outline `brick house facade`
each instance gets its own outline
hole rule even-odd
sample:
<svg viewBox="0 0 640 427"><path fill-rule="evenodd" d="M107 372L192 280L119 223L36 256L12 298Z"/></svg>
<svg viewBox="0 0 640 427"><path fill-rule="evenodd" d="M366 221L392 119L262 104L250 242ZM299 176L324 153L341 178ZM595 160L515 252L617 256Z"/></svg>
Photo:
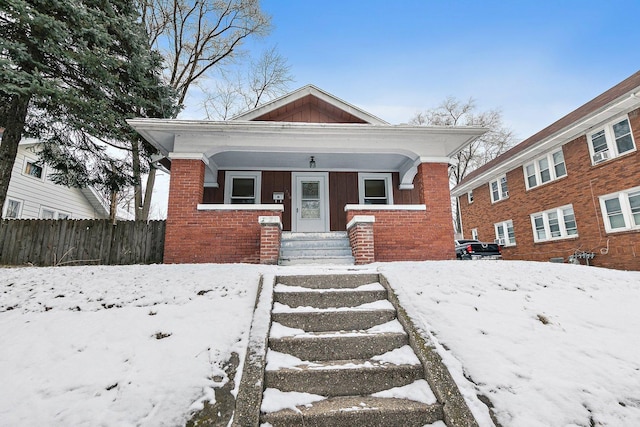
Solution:
<svg viewBox="0 0 640 427"><path fill-rule="evenodd" d="M570 261L615 269L640 270L640 151L640 71L469 175L452 192L459 202L464 238L477 238L483 241L501 240L503 258L542 261ZM506 177L506 192L502 187Z"/></svg>
<svg viewBox="0 0 640 427"><path fill-rule="evenodd" d="M171 175L165 246L165 263L233 262L276 263L282 230L296 233L346 231L351 234L352 251L357 264L378 261L448 259L455 258L447 170L450 158L487 130L482 128L464 127L435 128L401 125L394 126L313 86L309 85L230 120L224 122L147 119L129 120L132 126L171 161Z"/></svg>

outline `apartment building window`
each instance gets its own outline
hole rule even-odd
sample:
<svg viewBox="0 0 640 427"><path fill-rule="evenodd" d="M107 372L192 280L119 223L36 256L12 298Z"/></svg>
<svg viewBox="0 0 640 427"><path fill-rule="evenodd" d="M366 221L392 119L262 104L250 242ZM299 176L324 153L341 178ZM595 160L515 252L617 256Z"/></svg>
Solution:
<svg viewBox="0 0 640 427"><path fill-rule="evenodd" d="M359 174L359 203L368 205L377 204L393 204L392 187L391 188L392 179L391 174L383 173L370 173L368 174Z"/></svg>
<svg viewBox="0 0 640 427"><path fill-rule="evenodd" d="M225 204L253 204L260 203L261 173L257 172L227 171L225 175L225 193L224 198Z"/></svg>
<svg viewBox="0 0 640 427"><path fill-rule="evenodd" d="M636 149L628 117L626 116L613 121L591 133L588 136L589 149L591 154L592 164L597 164L616 157Z"/></svg>
<svg viewBox="0 0 640 427"><path fill-rule="evenodd" d="M20 218L21 211L22 207L22 202L17 200L11 199L7 199L5 212L4 214L4 218L11 219L16 219Z"/></svg>
<svg viewBox="0 0 640 427"><path fill-rule="evenodd" d="M470 190L467 194L468 204L474 203L473 202L474 198L473 194L473 190Z"/></svg>
<svg viewBox="0 0 640 427"><path fill-rule="evenodd" d="M609 232L613 232L640 229L640 186L632 189L621 192L600 197L600 203L605 225L605 229Z"/></svg>
<svg viewBox="0 0 640 427"><path fill-rule="evenodd" d="M531 219L534 241L539 242L574 237L578 236L577 225L572 205L568 205L562 207L542 212L535 213L531 215Z"/></svg>
<svg viewBox="0 0 640 427"><path fill-rule="evenodd" d="M492 202L496 202L503 199L508 198L509 194L508 191L507 180L506 175L504 175L489 183L491 195Z"/></svg>
<svg viewBox="0 0 640 427"><path fill-rule="evenodd" d="M524 165L524 172L526 185L527 189L535 188L539 185L558 179L567 175L562 149L560 149L537 159L529 163Z"/></svg>
<svg viewBox="0 0 640 427"><path fill-rule="evenodd" d="M516 244L514 231L513 224L512 220L505 221L494 224L496 240L496 242L504 246L512 246Z"/></svg>

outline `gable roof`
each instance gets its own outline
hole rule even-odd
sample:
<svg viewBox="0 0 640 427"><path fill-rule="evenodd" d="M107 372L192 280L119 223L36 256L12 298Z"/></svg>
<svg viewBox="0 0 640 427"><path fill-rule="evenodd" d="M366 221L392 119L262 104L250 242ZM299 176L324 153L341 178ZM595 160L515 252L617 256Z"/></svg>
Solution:
<svg viewBox="0 0 640 427"><path fill-rule="evenodd" d="M550 125L469 174L452 191L452 195L457 196L487 182L496 175L504 173L522 164L526 160L552 148L560 146L583 134L591 128L613 118L620 113L640 106L640 70L626 79Z"/></svg>
<svg viewBox="0 0 640 427"><path fill-rule="evenodd" d="M356 123L380 125L389 125L385 121L313 85L309 84L305 86L247 112L235 116L230 120L237 121L310 121L294 117L293 112L298 111L302 108L317 110L321 110L321 121L314 120L315 123Z"/></svg>

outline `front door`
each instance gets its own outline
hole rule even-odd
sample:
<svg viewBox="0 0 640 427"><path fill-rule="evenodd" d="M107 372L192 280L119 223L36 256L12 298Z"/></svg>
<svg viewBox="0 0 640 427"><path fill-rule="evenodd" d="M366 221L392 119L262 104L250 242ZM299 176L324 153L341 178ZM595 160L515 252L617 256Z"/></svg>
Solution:
<svg viewBox="0 0 640 427"><path fill-rule="evenodd" d="M292 232L322 232L329 231L328 202L328 173L310 173L294 172L292 174L293 184L293 195Z"/></svg>

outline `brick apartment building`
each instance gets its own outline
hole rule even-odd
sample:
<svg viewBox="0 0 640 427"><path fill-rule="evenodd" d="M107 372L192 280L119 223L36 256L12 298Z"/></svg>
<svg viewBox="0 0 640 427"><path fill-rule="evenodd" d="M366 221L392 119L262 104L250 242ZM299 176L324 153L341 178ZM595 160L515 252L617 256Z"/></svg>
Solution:
<svg viewBox="0 0 640 427"><path fill-rule="evenodd" d="M623 81L467 176L451 193L459 202L464 237L488 241L498 240L503 246L504 259L572 261L616 269L640 270L640 153L637 148L640 138L640 71Z"/></svg>

